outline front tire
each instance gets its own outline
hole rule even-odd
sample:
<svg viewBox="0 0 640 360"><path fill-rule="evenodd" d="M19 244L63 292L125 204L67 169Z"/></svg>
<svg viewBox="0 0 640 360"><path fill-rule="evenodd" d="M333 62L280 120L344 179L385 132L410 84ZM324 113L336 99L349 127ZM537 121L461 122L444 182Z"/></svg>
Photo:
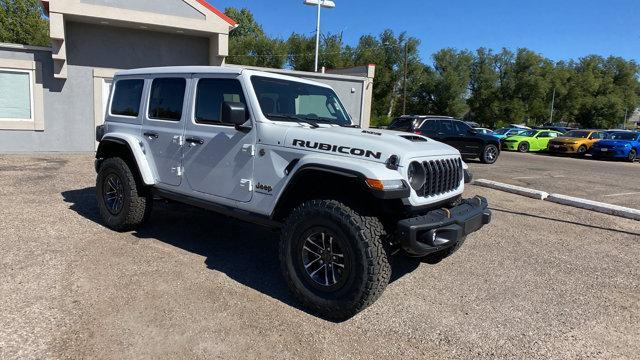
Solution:
<svg viewBox="0 0 640 360"><path fill-rule="evenodd" d="M385 245L386 233L382 224L378 218L362 215L341 202L333 200L312 200L299 205L291 214L283 226L280 245L280 259L283 275L293 294L309 309L328 319L341 320L350 318L376 301L385 289L390 279L391 269Z"/></svg>
<svg viewBox="0 0 640 360"><path fill-rule="evenodd" d="M577 155L580 156L584 156L586 154L588 149L587 148L585 145L581 145L577 150Z"/></svg>
<svg viewBox="0 0 640 360"><path fill-rule="evenodd" d="M99 210L103 220L107 227L116 231L126 231L131 230L142 224L150 215L152 206L152 197L142 187L136 180L136 178L126 162L120 158L108 158L102 162L97 178L96 192Z"/></svg>
<svg viewBox="0 0 640 360"><path fill-rule="evenodd" d="M492 164L496 162L497 160L499 155L499 151L498 147L492 144L487 144L484 148L480 157L481 162L487 164Z"/></svg>
<svg viewBox="0 0 640 360"><path fill-rule="evenodd" d="M518 148L517 148L519 152L524 153L528 152L530 147L528 142L521 142L520 144L519 142Z"/></svg>

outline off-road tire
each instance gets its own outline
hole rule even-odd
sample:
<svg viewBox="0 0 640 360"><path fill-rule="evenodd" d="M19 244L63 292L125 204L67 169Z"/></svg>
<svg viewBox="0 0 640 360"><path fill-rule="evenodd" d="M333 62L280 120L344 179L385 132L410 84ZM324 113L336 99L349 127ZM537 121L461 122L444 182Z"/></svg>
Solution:
<svg viewBox="0 0 640 360"><path fill-rule="evenodd" d="M483 149L480 155L480 161L483 163L488 164L492 164L496 162L499 156L500 152L500 151L497 146L492 144L487 144ZM493 157L489 156L489 155L492 150L494 155Z"/></svg>
<svg viewBox="0 0 640 360"><path fill-rule="evenodd" d="M458 243L451 247L431 254L425 256L420 259L422 262L430 264L436 264L455 253L463 244L466 238L462 238Z"/></svg>
<svg viewBox="0 0 640 360"><path fill-rule="evenodd" d="M522 142L518 144L518 149L517 147L518 152L525 153L529 152L530 146L528 142Z"/></svg>
<svg viewBox="0 0 640 360"><path fill-rule="evenodd" d="M131 169L123 159L117 157L105 159L101 164L97 178L96 187L96 192L98 205L101 216L106 226L111 229L117 231L128 231L134 229L146 221L151 213L153 200L150 194L136 178ZM113 213L109 210L104 197L105 182L107 178L114 175L121 180L123 191L121 210L117 213Z"/></svg>
<svg viewBox="0 0 640 360"><path fill-rule="evenodd" d="M279 256L283 275L294 296L313 312L325 318L339 321L350 318L376 301L388 285L391 275L391 268L385 243L387 236L384 226L378 218L363 215L341 202L333 200L312 200L303 203L293 210L283 226L281 236ZM325 227L342 237L352 256L352 262L349 280L341 287L332 292L323 292L310 284L302 262L298 262L296 252L301 241L305 241L304 236L309 229Z"/></svg>
<svg viewBox="0 0 640 360"><path fill-rule="evenodd" d="M583 156L587 154L588 149L585 145L581 145L577 150L577 153L575 153L579 156Z"/></svg>
<svg viewBox="0 0 640 360"><path fill-rule="evenodd" d="M637 156L637 150L635 149L631 149L627 157L627 161L632 162L632 163L636 160Z"/></svg>

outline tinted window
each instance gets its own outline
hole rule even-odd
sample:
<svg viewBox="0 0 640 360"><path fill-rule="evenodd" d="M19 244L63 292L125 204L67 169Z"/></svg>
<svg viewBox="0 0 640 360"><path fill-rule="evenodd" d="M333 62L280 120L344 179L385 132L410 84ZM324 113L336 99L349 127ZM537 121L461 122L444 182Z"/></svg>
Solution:
<svg viewBox="0 0 640 360"><path fill-rule="evenodd" d="M153 81L151 89L149 109L149 118L165 120L179 121L181 119L186 83L185 78L158 78Z"/></svg>
<svg viewBox="0 0 640 360"><path fill-rule="evenodd" d="M460 134L467 134L468 132L471 128L469 125L463 122L459 121L453 121L454 127L456 132Z"/></svg>
<svg viewBox="0 0 640 360"><path fill-rule="evenodd" d="M402 131L411 131L413 130L414 122L415 120L411 118L397 118L390 124L388 128L390 129Z"/></svg>
<svg viewBox="0 0 640 360"><path fill-rule="evenodd" d="M453 126L452 121L448 120L439 120L439 132L447 134L452 133L453 133Z"/></svg>
<svg viewBox="0 0 640 360"><path fill-rule="evenodd" d="M537 137L540 138L547 138L551 137L550 132L540 132Z"/></svg>
<svg viewBox="0 0 640 360"><path fill-rule="evenodd" d="M138 117L140 105L144 84L144 80L139 80L120 80L116 82L111 109L111 114L115 115Z"/></svg>
<svg viewBox="0 0 640 360"><path fill-rule="evenodd" d="M593 133L591 136L592 139L601 139L603 138L603 134L598 132L599 133Z"/></svg>
<svg viewBox="0 0 640 360"><path fill-rule="evenodd" d="M438 128L438 121L430 120L426 120L428 121L425 121L421 128L422 131L429 132L436 132Z"/></svg>
<svg viewBox="0 0 640 360"><path fill-rule="evenodd" d="M198 83L196 96L195 113L195 119L197 123L210 124L223 124L221 121L221 110L223 102L239 102L247 105L242 91L242 87L239 81L234 79L201 79ZM247 119L250 117L247 111Z"/></svg>

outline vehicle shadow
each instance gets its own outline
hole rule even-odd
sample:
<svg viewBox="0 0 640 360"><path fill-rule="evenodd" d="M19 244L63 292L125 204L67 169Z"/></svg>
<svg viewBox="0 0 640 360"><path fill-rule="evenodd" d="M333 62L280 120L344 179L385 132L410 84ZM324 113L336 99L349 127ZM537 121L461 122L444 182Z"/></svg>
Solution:
<svg viewBox="0 0 640 360"><path fill-rule="evenodd" d="M279 231L247 223L187 205L156 199L151 217L146 224L132 234L141 239L154 239L204 257L207 268L222 272L231 279L291 306L315 316L302 306L290 293L284 280L281 275L278 255ZM101 225L100 217L95 198L95 187L68 191L62 193L65 202L70 203L70 208L82 216ZM420 260L394 255L392 262L392 283L416 269L420 264Z"/></svg>

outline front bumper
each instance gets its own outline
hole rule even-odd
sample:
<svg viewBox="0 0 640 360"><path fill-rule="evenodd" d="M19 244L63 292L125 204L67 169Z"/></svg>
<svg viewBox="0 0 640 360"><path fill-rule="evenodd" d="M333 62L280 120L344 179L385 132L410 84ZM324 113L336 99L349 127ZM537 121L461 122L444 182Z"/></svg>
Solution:
<svg viewBox="0 0 640 360"><path fill-rule="evenodd" d="M549 152L566 153L577 153L578 145L557 144L549 144L547 149Z"/></svg>
<svg viewBox="0 0 640 360"><path fill-rule="evenodd" d="M451 247L464 240L466 236L478 230L491 221L491 212L488 208L488 203L485 197L477 197L463 200L460 205L450 208L437 209L421 216L406 219L398 221L398 240L403 250L413 256L423 256Z"/></svg>
<svg viewBox="0 0 640 360"><path fill-rule="evenodd" d="M592 156L597 157L620 158L624 158L628 156L631 149L627 148L611 147L605 148L597 147L599 148L592 147L589 152Z"/></svg>
<svg viewBox="0 0 640 360"><path fill-rule="evenodd" d="M516 151L518 147L519 142L510 142L502 141L501 144L501 149L503 150Z"/></svg>

